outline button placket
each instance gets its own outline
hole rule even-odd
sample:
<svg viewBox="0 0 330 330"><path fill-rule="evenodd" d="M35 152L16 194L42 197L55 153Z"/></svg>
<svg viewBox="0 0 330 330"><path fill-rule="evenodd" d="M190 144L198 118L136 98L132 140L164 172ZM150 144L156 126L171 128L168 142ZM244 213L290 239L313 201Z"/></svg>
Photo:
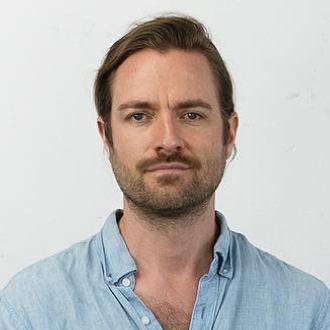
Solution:
<svg viewBox="0 0 330 330"><path fill-rule="evenodd" d="M149 315L149 311L139 298L134 292L135 282L134 274L127 274L126 276L122 277L116 285L120 292L122 293L130 307L133 308L136 314L137 320L139 323L139 329L144 329L155 330L160 330L162 329L156 318L155 320L152 311Z"/></svg>
<svg viewBox="0 0 330 330"><path fill-rule="evenodd" d="M226 275L224 274L228 274L229 270L227 268L223 268L221 271L221 274Z"/></svg>
<svg viewBox="0 0 330 330"><path fill-rule="evenodd" d="M131 284L131 282L129 278L123 278L121 282L121 284L125 287L129 287Z"/></svg>
<svg viewBox="0 0 330 330"><path fill-rule="evenodd" d="M150 322L150 320L148 316L143 316L142 315L141 320L144 325L148 325Z"/></svg>

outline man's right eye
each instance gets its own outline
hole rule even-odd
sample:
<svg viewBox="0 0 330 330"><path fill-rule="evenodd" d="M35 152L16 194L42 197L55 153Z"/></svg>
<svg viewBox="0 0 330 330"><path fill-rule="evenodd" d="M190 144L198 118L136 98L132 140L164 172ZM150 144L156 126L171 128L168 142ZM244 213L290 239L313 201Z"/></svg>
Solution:
<svg viewBox="0 0 330 330"><path fill-rule="evenodd" d="M135 113L133 114L129 117L129 118L135 121L140 121L144 119L145 117L146 116L142 113Z"/></svg>

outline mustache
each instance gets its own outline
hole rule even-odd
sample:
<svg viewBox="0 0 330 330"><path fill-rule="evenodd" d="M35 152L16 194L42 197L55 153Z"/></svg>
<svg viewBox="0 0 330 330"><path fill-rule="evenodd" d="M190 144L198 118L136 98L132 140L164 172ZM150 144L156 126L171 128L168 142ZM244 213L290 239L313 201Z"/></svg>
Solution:
<svg viewBox="0 0 330 330"><path fill-rule="evenodd" d="M159 155L155 158L151 159L147 159L139 161L136 166L139 171L144 172L150 167L153 166L166 163L172 163L172 162L184 164L189 166L190 167L198 169L202 166L201 165L200 161L192 157L185 156L181 154L177 153L173 153L175 154L166 155L162 154Z"/></svg>

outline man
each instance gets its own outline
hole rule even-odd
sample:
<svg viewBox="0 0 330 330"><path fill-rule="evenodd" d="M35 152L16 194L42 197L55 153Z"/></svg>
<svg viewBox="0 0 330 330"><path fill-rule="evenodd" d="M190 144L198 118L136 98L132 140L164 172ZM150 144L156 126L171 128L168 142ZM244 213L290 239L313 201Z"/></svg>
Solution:
<svg viewBox="0 0 330 330"><path fill-rule="evenodd" d="M29 268L16 276L0 295L0 329L44 330L61 329L176 329L238 329L251 330L278 329L321 330L330 329L330 293L323 283L300 271L257 249L242 236L229 230L224 216L215 210L215 191L221 180L227 160L233 153L239 118L234 110L231 81L225 65L202 25L192 18L171 16L158 18L138 25L111 47L98 73L95 85L95 97L98 114L98 129L108 153L113 170L124 197L124 208L112 213L99 234Z"/></svg>

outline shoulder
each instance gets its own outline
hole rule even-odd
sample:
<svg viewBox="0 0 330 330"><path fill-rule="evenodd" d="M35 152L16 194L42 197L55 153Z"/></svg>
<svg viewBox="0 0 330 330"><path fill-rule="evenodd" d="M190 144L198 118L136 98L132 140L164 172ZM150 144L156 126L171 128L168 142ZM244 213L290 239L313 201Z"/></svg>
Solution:
<svg viewBox="0 0 330 330"><path fill-rule="evenodd" d="M308 283L313 288L317 290L320 286L323 287L323 283L315 277L295 267L273 255L270 253L264 251L254 245L243 235L232 231L232 238L233 238L231 247L234 260L238 265L239 267L246 268L253 273L263 274L276 282L280 281L282 285L286 283L295 284L293 283L299 284Z"/></svg>
<svg viewBox="0 0 330 330"><path fill-rule="evenodd" d="M79 288L84 288L91 282L98 281L102 274L102 269L100 263L96 246L97 242L97 235L78 243L57 254L40 261L32 265L15 275L7 285L0 293L0 306L3 311L6 310L13 318L15 313L20 319L24 319L28 315L32 315L36 312L41 316L43 310L57 306L62 306L62 302L68 299L74 290L79 295Z"/></svg>
<svg viewBox="0 0 330 330"><path fill-rule="evenodd" d="M218 246L220 253L224 254L225 258L229 257L231 266L236 272L244 275L243 278L251 276L257 279L263 277L269 282L275 282L278 286L278 282L285 283L296 282L294 283L308 282L312 287L315 286L319 287L321 282L313 276L306 273L280 259L269 253L262 250L250 242L243 234L230 230L227 224L225 217L219 212L217 212L217 218L219 219L222 230L219 238L224 240L224 244Z"/></svg>
<svg viewBox="0 0 330 330"><path fill-rule="evenodd" d="M234 267L242 283L254 283L253 288L264 293L268 292L272 298L289 306L304 306L304 309L312 311L314 315L323 315L327 314L328 319L330 316L330 293L325 284L314 276L307 273L293 266L269 253L262 250L253 245L243 234L232 232L231 252L233 257Z"/></svg>
<svg viewBox="0 0 330 330"><path fill-rule="evenodd" d="M90 267L93 260L93 255L97 253L95 247L94 249L96 235L83 241L76 243L68 248L52 256L48 257L29 266L15 275L4 289L4 292L15 288L15 287L24 283L24 287L28 286L29 287L38 284L38 287L44 283L50 284L62 277L66 277L71 273L73 277L77 273L81 273L88 267Z"/></svg>

